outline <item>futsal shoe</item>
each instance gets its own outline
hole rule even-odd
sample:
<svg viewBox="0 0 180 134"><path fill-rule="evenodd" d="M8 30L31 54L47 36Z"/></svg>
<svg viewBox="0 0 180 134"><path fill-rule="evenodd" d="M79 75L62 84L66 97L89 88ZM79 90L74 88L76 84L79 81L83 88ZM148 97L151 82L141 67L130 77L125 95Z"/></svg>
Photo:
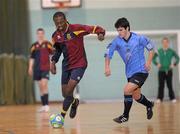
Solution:
<svg viewBox="0 0 180 134"><path fill-rule="evenodd" d="M170 101L173 103L176 103L177 101L178 100L174 99Z"/></svg>
<svg viewBox="0 0 180 134"><path fill-rule="evenodd" d="M69 114L70 118L74 118L76 116L77 110L79 103L79 99L76 98L74 103L71 105L71 109Z"/></svg>
<svg viewBox="0 0 180 134"><path fill-rule="evenodd" d="M147 119L150 120L153 116L153 110L152 110L154 106L154 102L151 102L151 106L146 108L147 110Z"/></svg>
<svg viewBox="0 0 180 134"><path fill-rule="evenodd" d="M45 112L45 106L41 106L43 107L39 108L38 112Z"/></svg>
<svg viewBox="0 0 180 134"><path fill-rule="evenodd" d="M130 117L124 117L126 116L122 115L118 117L113 119L113 121L117 122L115 123L120 123L127 122L129 118Z"/></svg>
<svg viewBox="0 0 180 134"><path fill-rule="evenodd" d="M158 102L158 104L162 102L161 99L157 99L156 102L157 104Z"/></svg>
<svg viewBox="0 0 180 134"><path fill-rule="evenodd" d="M49 112L50 109L48 105L45 105L44 108L44 112Z"/></svg>

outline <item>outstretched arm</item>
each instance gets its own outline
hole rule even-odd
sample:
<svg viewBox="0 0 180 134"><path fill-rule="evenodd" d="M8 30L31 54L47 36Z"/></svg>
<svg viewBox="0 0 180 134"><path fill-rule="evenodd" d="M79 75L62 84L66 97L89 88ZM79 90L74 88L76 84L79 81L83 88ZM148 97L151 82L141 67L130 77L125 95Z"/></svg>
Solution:
<svg viewBox="0 0 180 134"><path fill-rule="evenodd" d="M98 40L102 41L103 39L104 41L105 31L102 27L98 26L93 26L85 25L77 24L74 26L76 26L78 30L73 33L77 35L77 36L80 35L85 36L83 35L93 34L97 34L98 38Z"/></svg>

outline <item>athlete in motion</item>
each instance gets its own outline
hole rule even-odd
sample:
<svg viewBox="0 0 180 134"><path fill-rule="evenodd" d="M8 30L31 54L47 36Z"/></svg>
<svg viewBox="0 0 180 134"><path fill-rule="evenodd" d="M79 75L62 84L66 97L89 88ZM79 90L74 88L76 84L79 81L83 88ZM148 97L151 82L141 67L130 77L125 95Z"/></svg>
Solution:
<svg viewBox="0 0 180 134"><path fill-rule="evenodd" d="M105 75L110 77L111 73L110 66L110 61L113 57L114 51L117 51L121 57L125 64L126 69L125 70L128 83L124 86L124 113L118 117L113 120L118 123L122 123L128 121L129 117L129 113L134 99L145 106L147 110L147 119L151 119L153 115L153 111L152 110L154 103L149 101L142 93L141 95L141 88L148 76L148 73L151 67L151 63L154 53L154 46L152 42L146 37L145 36L136 34L137 33L130 32L130 26L129 21L125 18L120 18L116 21L115 25L115 29L116 28L119 34L117 37L115 37L113 41L108 45L107 50L105 54ZM146 48L147 49L149 53L147 61L145 59L144 52L144 48Z"/></svg>
<svg viewBox="0 0 180 134"><path fill-rule="evenodd" d="M98 26L92 26L77 24L69 24L64 13L62 12L56 12L53 17L54 22L56 26L57 30L53 33L52 38L55 50L55 52L51 60L51 70L52 74L56 74L56 65L55 65L58 61L61 54L62 52L64 58L62 62L62 75L61 79L62 91L63 98L64 96L63 107L61 113L61 114L64 118L68 110L70 106L71 107L70 112L70 118L74 118L75 117L77 108L79 104L79 100L78 99L73 97L73 92L75 88L82 78L84 74L87 67L87 62L83 39L85 35L92 34L97 34L98 40L102 41L103 39L104 41L105 30L102 28Z"/></svg>

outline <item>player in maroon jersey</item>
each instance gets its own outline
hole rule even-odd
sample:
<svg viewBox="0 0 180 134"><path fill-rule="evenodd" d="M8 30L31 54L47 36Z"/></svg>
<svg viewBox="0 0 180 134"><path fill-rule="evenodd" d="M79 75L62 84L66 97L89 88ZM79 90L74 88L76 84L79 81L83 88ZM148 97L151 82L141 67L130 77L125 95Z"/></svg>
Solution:
<svg viewBox="0 0 180 134"><path fill-rule="evenodd" d="M37 81L40 89L40 93L41 97L42 106L39 111L40 112L47 112L49 111L48 100L48 84L49 76L50 64L50 60L49 56L52 54L53 50L52 44L49 41L45 40L45 33L44 29L40 28L36 31L37 40L36 42L32 44L31 49L30 57L29 62L29 67L28 71L29 75L33 76L33 80Z"/></svg>
<svg viewBox="0 0 180 134"><path fill-rule="evenodd" d="M61 80L62 88L62 94L64 98L62 112L61 110L61 114L64 118L70 106L71 106L70 114L70 118L74 118L76 114L77 106L78 108L79 101L78 99L73 97L73 92L76 86L82 78L87 67L87 60L85 51L84 46L84 36L90 34L97 34L98 40L102 41L103 39L104 41L105 30L102 28L98 26L92 26L77 24L69 24L64 13L62 12L56 12L53 17L54 22L56 26L57 30L53 33L52 38L55 50L56 50L51 60L51 72L56 75L56 67L55 65L58 61L61 54L62 52L64 58L62 62L62 76Z"/></svg>

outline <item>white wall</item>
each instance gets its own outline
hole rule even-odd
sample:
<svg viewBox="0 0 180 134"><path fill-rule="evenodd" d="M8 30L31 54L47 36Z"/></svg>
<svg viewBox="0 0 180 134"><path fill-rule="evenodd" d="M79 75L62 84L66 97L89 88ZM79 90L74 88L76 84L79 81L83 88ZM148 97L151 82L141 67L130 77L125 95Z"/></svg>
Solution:
<svg viewBox="0 0 180 134"><path fill-rule="evenodd" d="M81 0L82 2L82 7L87 9L91 9L108 8L129 8L150 7L175 7L180 6L180 0ZM41 8L40 3L41 5L41 0L28 0L30 6L29 6L31 10L39 10Z"/></svg>
<svg viewBox="0 0 180 134"><path fill-rule="evenodd" d="M101 8L129 8L144 7L142 8L147 7L173 7L180 6L180 0L84 0L84 6L86 9Z"/></svg>

